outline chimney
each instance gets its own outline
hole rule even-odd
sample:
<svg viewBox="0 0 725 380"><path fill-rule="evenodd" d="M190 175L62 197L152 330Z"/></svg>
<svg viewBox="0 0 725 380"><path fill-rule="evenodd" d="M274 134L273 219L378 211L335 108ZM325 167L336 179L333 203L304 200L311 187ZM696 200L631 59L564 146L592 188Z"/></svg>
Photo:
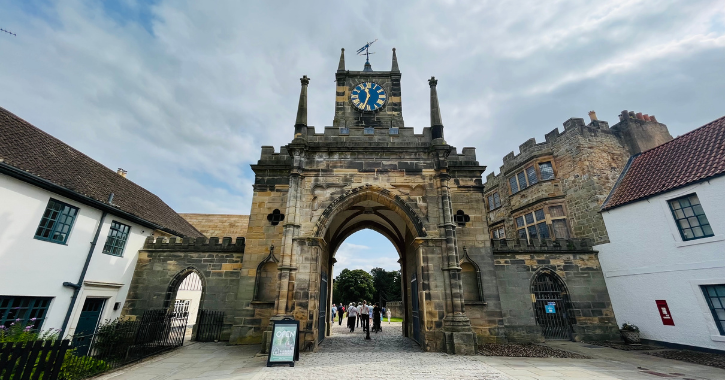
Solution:
<svg viewBox="0 0 725 380"><path fill-rule="evenodd" d="M596 115L595 111L589 111L589 113L588 114L592 122L598 120Z"/></svg>
<svg viewBox="0 0 725 380"><path fill-rule="evenodd" d="M121 168L118 168L117 173L119 175L125 178L126 178L127 172L127 171Z"/></svg>
<svg viewBox="0 0 725 380"><path fill-rule="evenodd" d="M657 123L657 121L655 117L655 115L650 115L649 117L651 121Z"/></svg>
<svg viewBox="0 0 725 380"><path fill-rule="evenodd" d="M645 121L650 121L650 118L648 114L643 114L643 117Z"/></svg>
<svg viewBox="0 0 725 380"><path fill-rule="evenodd" d="M643 120L644 120L641 112L637 113L636 114L636 119Z"/></svg>

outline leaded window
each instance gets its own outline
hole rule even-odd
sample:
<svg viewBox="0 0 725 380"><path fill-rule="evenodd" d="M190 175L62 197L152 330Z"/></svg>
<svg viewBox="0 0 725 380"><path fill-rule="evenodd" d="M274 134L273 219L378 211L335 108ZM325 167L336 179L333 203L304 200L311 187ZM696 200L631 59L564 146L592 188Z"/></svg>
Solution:
<svg viewBox="0 0 725 380"><path fill-rule="evenodd" d="M505 230L503 226L498 226L500 227L493 227L491 230L491 235L492 239L506 239Z"/></svg>
<svg viewBox="0 0 725 380"><path fill-rule="evenodd" d="M539 163L539 169L541 176L541 180L547 180L554 179L554 171L551 162L541 162L543 163Z"/></svg>
<svg viewBox="0 0 725 380"><path fill-rule="evenodd" d="M130 226L114 221L111 224L111 225L107 239L103 249L103 253L118 256L122 256L129 233L130 229Z"/></svg>
<svg viewBox="0 0 725 380"><path fill-rule="evenodd" d="M545 214L543 208L516 218L517 230L517 234L519 238L529 240L530 242L535 239L545 239L550 238L549 230L546 223Z"/></svg>
<svg viewBox="0 0 725 380"><path fill-rule="evenodd" d="M500 197L498 192L495 192L495 193L489 196L488 195L489 210L493 210L501 206Z"/></svg>
<svg viewBox="0 0 725 380"><path fill-rule="evenodd" d="M526 168L527 177L529 184L529 185L533 185L537 183L538 179L536 171L534 166L529 166L531 167Z"/></svg>
<svg viewBox="0 0 725 380"><path fill-rule="evenodd" d="M35 234L36 239L48 241L61 244L65 244L67 241L74 222L77 217L78 212L78 208L51 198L49 201Z"/></svg>
<svg viewBox="0 0 725 380"><path fill-rule="evenodd" d="M696 194L692 194L671 200L668 202L683 240L685 241L714 236L714 234L700 202Z"/></svg>
<svg viewBox="0 0 725 380"><path fill-rule="evenodd" d="M706 285L700 286L703 292L714 319L721 335L725 335L725 284L721 284L717 285Z"/></svg>
<svg viewBox="0 0 725 380"><path fill-rule="evenodd" d="M24 297L0 296L0 326L8 328L13 324L19 323L23 325L31 324L35 330L41 329L43 323L52 298L48 297Z"/></svg>
<svg viewBox="0 0 725 380"><path fill-rule="evenodd" d="M509 178L511 190L511 193L514 194L518 192L519 190L517 182L516 176L513 176Z"/></svg>
<svg viewBox="0 0 725 380"><path fill-rule="evenodd" d="M520 190L523 190L528 187L528 185L526 181L526 175L524 171L517 173L517 177L519 185Z"/></svg>

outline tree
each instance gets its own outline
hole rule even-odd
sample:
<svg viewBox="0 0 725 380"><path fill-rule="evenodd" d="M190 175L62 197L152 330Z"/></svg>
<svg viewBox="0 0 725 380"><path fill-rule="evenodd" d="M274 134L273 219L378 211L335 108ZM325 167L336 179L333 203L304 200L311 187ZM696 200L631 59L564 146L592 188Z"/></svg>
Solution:
<svg viewBox="0 0 725 380"><path fill-rule="evenodd" d="M375 293L373 278L370 274L360 269L353 270L343 269L341 273L336 277L333 287L334 291L333 296L333 302L336 300L347 305L352 302L371 301Z"/></svg>
<svg viewBox="0 0 725 380"><path fill-rule="evenodd" d="M400 271L387 271L382 268L375 268L371 270L374 286L376 290L373 301L377 302L381 300L386 301L398 301L402 299L401 286L401 276Z"/></svg>

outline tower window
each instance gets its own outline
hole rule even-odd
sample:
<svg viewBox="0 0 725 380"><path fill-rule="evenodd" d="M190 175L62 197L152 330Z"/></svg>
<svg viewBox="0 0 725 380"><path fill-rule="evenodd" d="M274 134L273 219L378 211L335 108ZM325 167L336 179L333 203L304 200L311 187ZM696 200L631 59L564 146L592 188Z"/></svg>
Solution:
<svg viewBox="0 0 725 380"><path fill-rule="evenodd" d="M372 127L365 127L364 130L364 135L374 135L374 128Z"/></svg>
<svg viewBox="0 0 725 380"><path fill-rule="evenodd" d="M339 130L340 135L349 135L349 127L341 127Z"/></svg>
<svg viewBox="0 0 725 380"><path fill-rule="evenodd" d="M498 192L495 192L495 193L489 196L488 197L489 210L493 210L500 207L501 206L500 197Z"/></svg>

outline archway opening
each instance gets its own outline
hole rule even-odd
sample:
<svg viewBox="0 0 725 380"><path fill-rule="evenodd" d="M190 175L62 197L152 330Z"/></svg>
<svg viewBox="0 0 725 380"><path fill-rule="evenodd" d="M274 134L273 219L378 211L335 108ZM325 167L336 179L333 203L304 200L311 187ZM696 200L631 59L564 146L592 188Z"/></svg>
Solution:
<svg viewBox="0 0 725 380"><path fill-rule="evenodd" d="M373 307L377 304L380 308L377 321L372 314L370 321L371 328L375 327L395 329L402 332L402 323L405 317L405 306L403 302L403 292L401 260L398 250L388 238L375 230L366 228L352 234L344 239L334 254L332 294L332 304L336 307L335 316L331 318L332 323L339 327L331 329L332 335L336 331L340 331L339 326L346 327L349 321L346 315L352 303L358 304L364 300ZM361 329L359 316L355 321L356 325L354 332ZM341 315L341 305L345 310ZM390 320L387 319L390 310Z"/></svg>
<svg viewBox="0 0 725 380"><path fill-rule="evenodd" d="M189 268L177 274L170 283L166 298L165 308L173 311L175 318L186 319L185 340L191 340L193 331L196 323L199 310L201 309L204 297L204 283L203 279L194 268Z"/></svg>

